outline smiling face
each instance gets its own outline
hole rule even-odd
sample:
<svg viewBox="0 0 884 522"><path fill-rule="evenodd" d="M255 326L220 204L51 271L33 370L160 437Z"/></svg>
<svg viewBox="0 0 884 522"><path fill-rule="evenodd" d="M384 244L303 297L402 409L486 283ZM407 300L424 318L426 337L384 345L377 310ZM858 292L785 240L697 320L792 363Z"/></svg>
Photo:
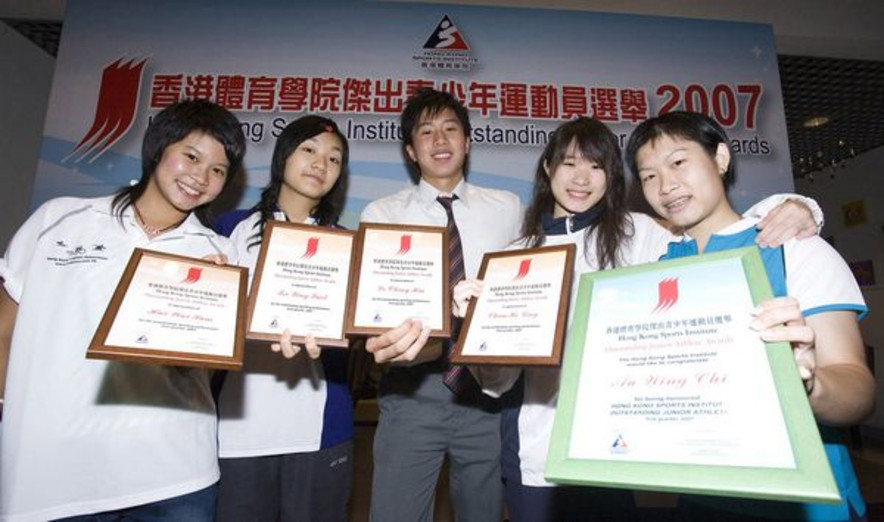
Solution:
<svg viewBox="0 0 884 522"><path fill-rule="evenodd" d="M696 238L705 238L739 219L727 200L723 178L730 161L730 152L726 144L720 143L714 156L710 156L699 143L664 134L640 147L636 154L636 165L645 198L660 216L685 229L688 234Z"/></svg>
<svg viewBox="0 0 884 522"><path fill-rule="evenodd" d="M463 169L470 147L470 142L460 121L452 109L446 108L431 116L425 111L422 115L412 134L412 143L405 147L410 158L418 164L422 178L441 191L450 192L464 176Z"/></svg>
<svg viewBox="0 0 884 522"><path fill-rule="evenodd" d="M583 156L577 146L576 142L572 142L568 147L567 153L560 164L551 173L548 165L544 162L544 168L550 179L550 187L555 201L553 217L561 217L584 212L595 206L604 196L607 189L606 174L603 167L597 162Z"/></svg>
<svg viewBox="0 0 884 522"><path fill-rule="evenodd" d="M340 139L333 132L324 132L305 140L299 144L286 160L282 186L280 186L279 203L281 207L286 208L293 204L303 207L308 214L332 188L340 176L343 162L343 147Z"/></svg>
<svg viewBox="0 0 884 522"><path fill-rule="evenodd" d="M214 200L224 187L229 168L229 162L223 145L210 135L194 131L181 140L166 147L138 202L140 206L150 207L158 220L183 218L189 212Z"/></svg>

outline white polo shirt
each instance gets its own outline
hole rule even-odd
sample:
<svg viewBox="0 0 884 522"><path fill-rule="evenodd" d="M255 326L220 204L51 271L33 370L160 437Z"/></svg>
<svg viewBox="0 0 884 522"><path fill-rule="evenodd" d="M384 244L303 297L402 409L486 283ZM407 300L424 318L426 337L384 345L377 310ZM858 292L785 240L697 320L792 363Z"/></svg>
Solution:
<svg viewBox="0 0 884 522"><path fill-rule="evenodd" d="M247 344L243 372L228 372L219 399L219 448L221 458L237 458L307 452L320 450L326 395L326 384L322 364L303 355L288 360L271 351L269 343ZM240 254L241 265L249 268L251 282L260 249L260 237L254 237L261 213L253 212L236 226L230 236ZM285 220L284 213L278 212L274 218ZM307 224L313 224L315 220L309 219Z"/></svg>
<svg viewBox="0 0 884 522"><path fill-rule="evenodd" d="M560 368L520 367L473 367L472 371L478 377L484 392L497 398L510 389L524 371L524 394L517 418L518 470L501 469L506 478L518 472L522 484L527 486L542 487L554 485L543 479L559 390ZM623 245L621 251L622 266L629 266L656 261L674 236L646 215L632 212L631 216L634 226L634 234L631 240ZM598 264L596 249L597 231L590 236L588 256L585 248L585 228L564 234L547 236L543 246L561 245L573 243L577 246L569 310L569 331L581 274L596 271ZM502 451L511 451L515 449L506 447ZM508 417L502 422L508 422Z"/></svg>
<svg viewBox="0 0 884 522"><path fill-rule="evenodd" d="M178 228L150 241L136 223L130 206L121 219L111 213L111 196L96 199L60 198L44 203L18 230L0 263L0 273L9 296L19 304L6 381L4 416L0 431L0 519L9 521L44 520L106 511L158 501L203 489L218 480L215 410L206 370L85 359L86 349L135 246L199 258L209 254L225 253L233 264L238 258L231 242L203 226L193 214Z"/></svg>

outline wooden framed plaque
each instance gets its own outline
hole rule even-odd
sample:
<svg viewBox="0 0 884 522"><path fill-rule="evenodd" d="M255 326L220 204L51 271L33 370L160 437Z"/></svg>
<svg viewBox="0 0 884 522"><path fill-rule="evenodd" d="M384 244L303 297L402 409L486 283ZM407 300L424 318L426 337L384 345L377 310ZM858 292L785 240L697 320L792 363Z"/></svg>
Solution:
<svg viewBox="0 0 884 522"><path fill-rule="evenodd" d="M344 331L351 263L355 233L351 231L269 220L265 226L261 248L249 295L247 329L246 337L250 340L277 342L285 328L292 332L292 342L303 343L307 334L312 334L321 346L348 347Z"/></svg>
<svg viewBox="0 0 884 522"><path fill-rule="evenodd" d="M381 334L409 319L417 319L431 329L430 337L450 338L451 322L449 281L448 236L446 227L438 227L367 223L361 223L358 232L356 253L351 277L350 306L347 316L347 334L370 335Z"/></svg>
<svg viewBox="0 0 884 522"><path fill-rule="evenodd" d="M181 366L191 366L239 370L242 364L245 327L247 268L222 265L182 256L135 248L86 353L87 358L108 359Z"/></svg>
<svg viewBox="0 0 884 522"><path fill-rule="evenodd" d="M576 246L572 244L537 248L485 253L478 276L484 283L482 294L469 305L452 360L455 364L477 364L558 366L561 362L562 347L568 315L568 306Z"/></svg>
<svg viewBox="0 0 884 522"><path fill-rule="evenodd" d="M752 247L582 275L563 363L559 396L545 476L551 482L673 492L792 501L839 502L839 495L789 343L764 343L749 325L753 308L773 295L758 250Z"/></svg>

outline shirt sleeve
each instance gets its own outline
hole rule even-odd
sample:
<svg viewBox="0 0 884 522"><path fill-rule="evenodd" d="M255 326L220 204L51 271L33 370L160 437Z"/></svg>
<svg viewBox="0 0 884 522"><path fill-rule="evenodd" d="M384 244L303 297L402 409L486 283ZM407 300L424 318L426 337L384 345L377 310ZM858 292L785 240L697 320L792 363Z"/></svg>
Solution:
<svg viewBox="0 0 884 522"><path fill-rule="evenodd" d="M360 222L383 222L385 221L382 217L377 204L373 202L367 205L364 209L360 217Z"/></svg>
<svg viewBox="0 0 884 522"><path fill-rule="evenodd" d="M225 248L228 259L228 263L232 265L242 266L243 258L238 249L236 245L231 241L229 245Z"/></svg>
<svg viewBox="0 0 884 522"><path fill-rule="evenodd" d="M783 247L786 267L786 282L788 295L797 299L802 311L805 316L832 311L855 311L861 319L868 310L858 285L847 264L834 248L818 236L805 239L788 241Z"/></svg>
<svg viewBox="0 0 884 522"><path fill-rule="evenodd" d="M653 262L658 260L666 253L669 243L678 240L676 236L649 216L639 213L631 213L634 227L634 236L629 248L627 262L628 266Z"/></svg>
<svg viewBox="0 0 884 522"><path fill-rule="evenodd" d="M774 209L786 201L793 200L805 204L811 212L813 218L817 226L817 234L820 233L824 224L824 216L822 210L814 199L809 197L797 194L785 193L769 196L751 207L741 216L745 218L751 218L762 219Z"/></svg>
<svg viewBox="0 0 884 522"><path fill-rule="evenodd" d="M243 266L248 266L250 250L255 249L255 253L260 248L261 238L256 236L257 230L255 227L255 221L251 219L242 219L229 233L229 238L234 245L239 255L239 264Z"/></svg>
<svg viewBox="0 0 884 522"><path fill-rule="evenodd" d="M33 213L17 231L7 247L4 257L0 261L0 276L3 280L4 287L9 295L16 303L20 302L28 269L35 254L38 242L43 230L49 208L52 202L51 201L44 204Z"/></svg>

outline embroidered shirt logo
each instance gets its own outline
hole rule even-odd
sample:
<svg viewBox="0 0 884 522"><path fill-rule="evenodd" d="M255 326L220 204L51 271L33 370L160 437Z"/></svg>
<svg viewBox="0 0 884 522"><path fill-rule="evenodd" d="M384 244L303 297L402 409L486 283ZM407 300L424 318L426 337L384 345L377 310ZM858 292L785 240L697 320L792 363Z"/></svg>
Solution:
<svg viewBox="0 0 884 522"><path fill-rule="evenodd" d="M53 240L54 249L45 259L56 266L64 266L82 264L91 264L106 261L110 258L107 255L107 246L103 244L94 244L90 245L78 244L72 244L62 239Z"/></svg>

